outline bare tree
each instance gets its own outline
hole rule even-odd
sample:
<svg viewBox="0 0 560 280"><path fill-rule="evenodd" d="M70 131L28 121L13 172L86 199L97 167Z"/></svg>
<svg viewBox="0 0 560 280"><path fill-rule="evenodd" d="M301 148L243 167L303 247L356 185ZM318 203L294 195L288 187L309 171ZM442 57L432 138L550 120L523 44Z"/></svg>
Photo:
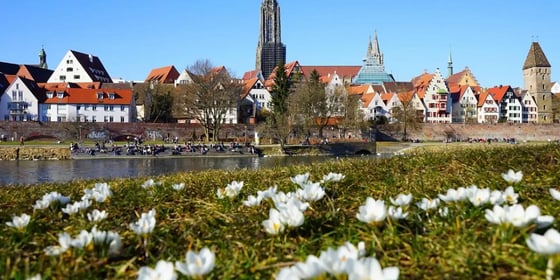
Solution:
<svg viewBox="0 0 560 280"><path fill-rule="evenodd" d="M364 115L360 107L360 95L345 95L342 99L343 108L342 111L343 115L342 120L339 124L339 127L341 127L343 136L347 134L345 133L350 130L362 130L367 124L364 120Z"/></svg>
<svg viewBox="0 0 560 280"><path fill-rule="evenodd" d="M231 78L223 66L215 68L208 60L199 60L187 69L191 75L193 82L181 87L182 91L177 96L177 100L176 104L183 112L185 117L200 123L204 130L207 141L217 141L219 136L221 126L229 120L225 119L229 116L236 119L239 99L243 85L239 82Z"/></svg>
<svg viewBox="0 0 560 280"><path fill-rule="evenodd" d="M403 131L403 139L401 140L408 141L408 132L411 130L415 130L419 128L423 118L423 113L416 110L416 109L413 103L413 95L409 93L401 93L401 98L400 98L402 106L393 107L392 116L395 121L393 125L397 127L397 129Z"/></svg>

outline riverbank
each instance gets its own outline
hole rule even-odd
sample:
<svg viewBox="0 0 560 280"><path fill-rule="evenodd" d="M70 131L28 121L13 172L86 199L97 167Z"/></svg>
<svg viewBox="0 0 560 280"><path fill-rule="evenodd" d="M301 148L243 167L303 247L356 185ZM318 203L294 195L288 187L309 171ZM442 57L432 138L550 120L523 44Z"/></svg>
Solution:
<svg viewBox="0 0 560 280"><path fill-rule="evenodd" d="M474 145L459 150L380 159L371 157L342 159L328 162L253 170L186 172L166 176L77 181L60 184L49 183L22 188L0 188L0 270L0 279L25 279L40 273L43 279L136 279L142 266L154 268L159 261L184 262L187 250L199 251L207 247L215 256L215 263L207 279L272 279L281 271L330 249L352 253L348 257L375 258L383 268L397 267L401 279L544 279L548 259L528 249L526 239L532 234L542 235L546 229L536 229L534 222L517 228L510 224L494 225L485 217L486 211L494 208L490 202L464 198L453 197L449 190L467 187L501 192L511 185L516 196L509 197L525 209L534 204L539 207L541 215L551 215L556 221L546 227L557 228L560 203L550 196L549 189L558 187L560 148L556 145L511 145L507 146ZM278 222L268 229L263 221L276 222L270 212L276 204L269 198L277 194L276 203L300 188L304 181L317 182L314 192L298 192L303 197L314 198L306 209L291 212L302 222L285 226ZM43 209L32 209L46 193L55 191L71 200L70 205L81 200L86 193L91 195L96 181L111 191L106 201L91 201L91 205L73 214L62 213L65 206L55 203ZM119 237L118 251L108 242L82 243L95 226L96 231L111 231ZM138 235L130 228L141 215L153 210L153 227L148 234ZM401 210L407 214L398 219L385 210L399 194L410 194L411 198ZM63 233L74 240L58 256L48 256L45 250L60 243L66 245ZM30 224L19 229L8 227L6 223L25 213L30 215ZM240 185L232 181L243 182L242 187L231 197L219 198L219 190L229 185ZM506 182L502 176L509 169L522 172L520 182ZM98 221L87 220L93 209L106 212L106 218ZM369 197L383 202L373 208L364 206ZM243 203L259 193L264 196L262 202ZM323 177L331 172L343 175L338 182L335 175ZM363 251L351 249L364 241ZM379 218L372 222L361 221L363 217ZM359 215L364 210L372 210L371 216ZM560 269L552 269L555 278L560 275ZM440 194L448 197L447 202L439 201ZM270 228L279 230L270 235Z"/></svg>

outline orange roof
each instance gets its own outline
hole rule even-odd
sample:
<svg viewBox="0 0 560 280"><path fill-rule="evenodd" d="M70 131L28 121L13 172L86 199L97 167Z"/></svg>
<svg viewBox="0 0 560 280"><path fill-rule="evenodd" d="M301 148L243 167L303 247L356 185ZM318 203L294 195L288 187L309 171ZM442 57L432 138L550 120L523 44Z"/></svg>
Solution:
<svg viewBox="0 0 560 280"><path fill-rule="evenodd" d="M381 94L381 99L386 103L393 97L394 93L385 93Z"/></svg>
<svg viewBox="0 0 560 280"><path fill-rule="evenodd" d="M370 86L370 85L365 84L365 85L354 86L350 86L348 89L348 95L359 95L366 94Z"/></svg>
<svg viewBox="0 0 560 280"><path fill-rule="evenodd" d="M173 65L169 66L167 66L154 69L151 71L145 80L146 82L153 81L157 81L160 83L174 83L174 81L178 78L180 74L179 73Z"/></svg>
<svg viewBox="0 0 560 280"><path fill-rule="evenodd" d="M249 80L255 78L257 78L260 71L258 69L254 70L245 72L242 78L242 80Z"/></svg>
<svg viewBox="0 0 560 280"><path fill-rule="evenodd" d="M246 97L254 86L255 84L258 80L258 78L254 77L256 78L249 79L251 80L244 81L244 85L242 93L240 98L242 99L246 98Z"/></svg>
<svg viewBox="0 0 560 280"><path fill-rule="evenodd" d="M49 104L81 104L104 105L131 105L133 94L131 89L95 89L73 88L64 88L66 89L51 90L47 90L54 93L52 98L47 98L44 103ZM98 93L103 93L103 99L98 99ZM57 97L58 93L63 93L63 98ZM109 98L111 94L114 94L114 99Z"/></svg>
<svg viewBox="0 0 560 280"><path fill-rule="evenodd" d="M305 76L305 72L299 66L299 62L298 61L294 61L284 65L284 73L285 71L287 77L290 77L297 65L300 69L301 73L301 74ZM265 82L264 85L267 87L272 87L274 84L274 80L276 76L276 71L278 67L276 66L273 70L269 77Z"/></svg>
<svg viewBox="0 0 560 280"><path fill-rule="evenodd" d="M482 107L486 100L489 95L492 97L492 95L490 95L488 91L482 91L479 96L478 103L478 107Z"/></svg>
<svg viewBox="0 0 560 280"><path fill-rule="evenodd" d="M364 104L363 107L369 107L369 105L375 96L375 93L366 93L368 94L363 94L360 99Z"/></svg>
<svg viewBox="0 0 560 280"><path fill-rule="evenodd" d="M509 84L504 86L500 85L500 86L493 87L488 89L488 91L493 97L497 102L501 102L506 93L510 88Z"/></svg>
<svg viewBox="0 0 560 280"><path fill-rule="evenodd" d="M212 75L216 75L222 73L224 70L227 74L227 69L222 65L223 66L218 66L211 69L210 71Z"/></svg>
<svg viewBox="0 0 560 280"><path fill-rule="evenodd" d="M465 68L465 70L458 72L448 77L446 80L448 83L449 84L459 84L463 76L466 72L467 71Z"/></svg>
<svg viewBox="0 0 560 280"><path fill-rule="evenodd" d="M412 99L414 95L414 91L412 89L411 91L405 92L401 92L397 94L398 97L401 102L410 102Z"/></svg>
<svg viewBox="0 0 560 280"><path fill-rule="evenodd" d="M416 77L415 77L411 80L413 87L416 88L424 86L424 87L428 85L432 79L434 75L429 73L424 73L420 75Z"/></svg>

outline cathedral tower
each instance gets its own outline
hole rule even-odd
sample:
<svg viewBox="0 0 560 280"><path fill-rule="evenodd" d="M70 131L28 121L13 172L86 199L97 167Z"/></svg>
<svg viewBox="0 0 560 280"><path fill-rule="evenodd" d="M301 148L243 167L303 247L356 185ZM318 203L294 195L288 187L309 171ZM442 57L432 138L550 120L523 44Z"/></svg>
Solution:
<svg viewBox="0 0 560 280"><path fill-rule="evenodd" d="M551 123L553 120L551 83L551 66L546 57L538 42L533 42L531 46L523 67L524 89L533 97L537 104L538 109L539 123Z"/></svg>
<svg viewBox="0 0 560 280"><path fill-rule="evenodd" d="M284 64L286 61L286 47L281 41L281 31L280 8L276 0L263 0L261 7L260 20L260 31L257 50L256 65L256 69L261 71L262 75L266 79L281 60Z"/></svg>

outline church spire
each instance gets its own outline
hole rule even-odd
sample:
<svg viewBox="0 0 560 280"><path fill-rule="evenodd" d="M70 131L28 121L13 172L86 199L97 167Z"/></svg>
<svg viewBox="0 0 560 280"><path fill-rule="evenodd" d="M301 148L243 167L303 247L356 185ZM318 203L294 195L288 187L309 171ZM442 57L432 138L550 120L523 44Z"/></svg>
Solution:
<svg viewBox="0 0 560 280"><path fill-rule="evenodd" d="M377 34L377 30L376 32L375 30L374 35L373 49L371 54L375 59L378 64L383 65L383 55L380 50L379 45L378 37Z"/></svg>
<svg viewBox="0 0 560 280"><path fill-rule="evenodd" d="M39 67L44 69L48 69L47 63L46 60L46 53L44 49L44 47L43 45L39 53Z"/></svg>
<svg viewBox="0 0 560 280"><path fill-rule="evenodd" d="M448 65L448 77L452 76L453 74L453 65L451 51L449 52Z"/></svg>

